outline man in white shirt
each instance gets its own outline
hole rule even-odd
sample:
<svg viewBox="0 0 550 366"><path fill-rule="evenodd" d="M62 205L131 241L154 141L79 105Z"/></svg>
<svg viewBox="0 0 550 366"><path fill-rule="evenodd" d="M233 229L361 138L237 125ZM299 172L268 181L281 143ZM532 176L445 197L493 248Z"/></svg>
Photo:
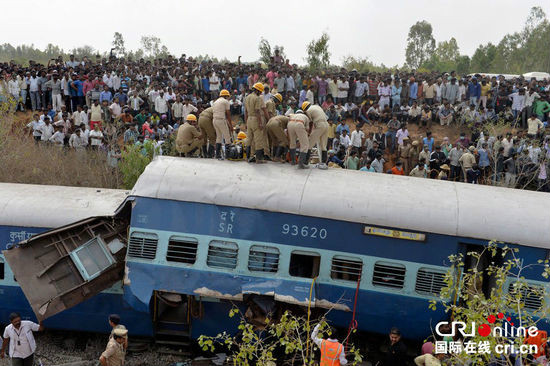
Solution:
<svg viewBox="0 0 550 366"><path fill-rule="evenodd" d="M41 141L44 142L48 141L53 134L54 132L54 127L52 126L50 117L45 117L44 122L44 124L40 126L41 136Z"/></svg>
<svg viewBox="0 0 550 366"><path fill-rule="evenodd" d="M81 129L77 129L71 136L69 140L69 146L74 149L77 150L83 150L86 145L88 144L86 138L82 133Z"/></svg>
<svg viewBox="0 0 550 366"><path fill-rule="evenodd" d="M63 132L63 127L61 126L56 126L55 128L56 130L54 134L50 137L49 142L59 147L63 147L64 145L65 134Z"/></svg>
<svg viewBox="0 0 550 366"><path fill-rule="evenodd" d="M182 110L183 114L182 115L183 120L185 120L190 113L194 113L199 111L198 110L194 105L190 103L190 99L189 98L185 98L184 105L183 103Z"/></svg>
<svg viewBox="0 0 550 366"><path fill-rule="evenodd" d="M338 89L337 98L337 102L344 104L346 102L348 95L349 86L349 82L346 80L341 76L338 79L337 84L336 84Z"/></svg>
<svg viewBox="0 0 550 366"><path fill-rule="evenodd" d="M314 329L311 335L313 342L317 345L320 350L321 354L321 364L331 365L336 363L336 357L338 360L338 364L342 365L342 366L347 364L347 360L345 354L344 345L338 342L336 338L337 330L331 326L330 333L333 338L329 338L326 340L317 337L321 325L319 322Z"/></svg>
<svg viewBox="0 0 550 366"><path fill-rule="evenodd" d="M351 143L352 149L356 150L359 154L361 151L362 143L363 139L365 136L358 123L355 130L351 133Z"/></svg>
<svg viewBox="0 0 550 366"><path fill-rule="evenodd" d="M109 107L109 108L114 119L118 118L121 115L122 111L118 98L114 98L113 101L113 102Z"/></svg>
<svg viewBox="0 0 550 366"><path fill-rule="evenodd" d="M35 111L36 109L40 109L40 96L39 94L40 90L39 86L38 77L36 77L36 73L33 71L27 82L28 83L31 102L32 110Z"/></svg>
<svg viewBox="0 0 550 366"><path fill-rule="evenodd" d="M34 353L36 350L36 343L32 332L41 331L44 329L41 321L39 324L29 321L23 321L18 313L12 313L9 318L11 324L6 327L3 334L3 342L0 354L0 358L4 358L6 349L9 344L9 356L12 361L12 365L23 366L33 366L34 360Z"/></svg>
<svg viewBox="0 0 550 366"><path fill-rule="evenodd" d="M365 82L363 77L361 77L356 83L354 99L355 103L359 104L361 103L367 87L368 86L367 82Z"/></svg>
<svg viewBox="0 0 550 366"><path fill-rule="evenodd" d="M164 98L164 93L162 90L159 95L155 100L154 103L155 111L161 115L167 113L168 109L167 101Z"/></svg>
<svg viewBox="0 0 550 366"><path fill-rule="evenodd" d="M45 123L39 118L38 114L34 114L33 116L33 120L26 125L27 128L32 129L32 134L35 141L37 142L41 140L41 126Z"/></svg>
<svg viewBox="0 0 550 366"><path fill-rule="evenodd" d="M211 95L212 100L216 99L218 96L220 85L219 79L216 73L212 73L210 77L209 78L210 89Z"/></svg>

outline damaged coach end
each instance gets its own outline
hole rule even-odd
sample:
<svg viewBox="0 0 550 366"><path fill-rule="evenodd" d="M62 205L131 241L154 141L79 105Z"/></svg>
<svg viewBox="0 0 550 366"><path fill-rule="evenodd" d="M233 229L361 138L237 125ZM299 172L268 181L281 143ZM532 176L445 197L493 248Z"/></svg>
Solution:
<svg viewBox="0 0 550 366"><path fill-rule="evenodd" d="M127 243L126 237L129 221L123 216L106 216L89 218L36 235L3 252L6 259L31 306L37 318L43 320L78 304L111 287L122 280L124 272L124 261Z"/></svg>

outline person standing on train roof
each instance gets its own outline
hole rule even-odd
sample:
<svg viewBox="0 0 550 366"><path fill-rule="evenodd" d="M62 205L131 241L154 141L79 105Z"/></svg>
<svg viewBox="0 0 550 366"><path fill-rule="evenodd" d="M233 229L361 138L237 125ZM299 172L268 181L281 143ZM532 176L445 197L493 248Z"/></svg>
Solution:
<svg viewBox="0 0 550 366"><path fill-rule="evenodd" d="M128 331L125 329L113 329L113 337L109 339L109 341L105 350L100 356L99 361L102 366L123 366L125 357L124 343L127 336Z"/></svg>
<svg viewBox="0 0 550 366"><path fill-rule="evenodd" d="M320 323L315 326L312 333L311 337L314 343L319 347L321 354L320 362L320 366L333 366L346 365L347 361L345 357L345 353L344 346L337 339L337 330L333 327L329 327L330 334L333 338L324 339L317 337L321 323Z"/></svg>
<svg viewBox="0 0 550 366"><path fill-rule="evenodd" d="M115 330L118 329L126 330L126 328L124 325L120 324L120 316L117 314L111 314L108 319L109 323L112 329L109 338L109 340L113 338ZM128 337L126 336L128 335L124 336L125 341L123 345L125 350L127 349L128 341Z"/></svg>
<svg viewBox="0 0 550 366"><path fill-rule="evenodd" d="M43 331L44 328L41 321L37 324L31 321L22 320L19 313L13 313L9 315L10 324L5 329L3 335L3 342L0 354L0 358L4 358L9 343L9 356L11 359L11 366L33 366L34 360L34 354L36 350L36 343L32 332Z"/></svg>
<svg viewBox="0 0 550 366"><path fill-rule="evenodd" d="M301 107L304 112L311 120L313 128L310 133L309 138L309 149L310 149L315 145L317 145L319 154L321 158L318 168L323 169L327 169L328 153L327 154L328 132L329 124L328 124L326 115L322 108L318 105L312 105L309 101L303 102ZM307 154L306 162L309 162L310 151L308 150Z"/></svg>
<svg viewBox="0 0 550 366"><path fill-rule="evenodd" d="M389 334L389 347L382 362L382 366L405 366L407 363L406 357L407 349L405 345L401 339L401 333L399 329L393 326Z"/></svg>

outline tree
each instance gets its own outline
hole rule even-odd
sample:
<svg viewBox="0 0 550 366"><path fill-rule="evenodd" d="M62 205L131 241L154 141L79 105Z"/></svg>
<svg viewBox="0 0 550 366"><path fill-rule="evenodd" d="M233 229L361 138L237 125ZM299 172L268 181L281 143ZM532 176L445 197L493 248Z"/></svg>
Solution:
<svg viewBox="0 0 550 366"><path fill-rule="evenodd" d="M268 316L265 320L265 327L261 331L249 323L236 306L229 313L230 318L240 313L239 335L231 336L225 332L214 337L200 336L198 342L204 351L215 352L217 348L230 349L233 365L246 366L254 365L263 366L270 366L286 364L297 364L307 366L313 366L316 346L310 339L310 333L316 324L305 317L296 316L287 311L278 319L273 319ZM346 353L349 365L357 365L363 360L358 349L351 344L350 348ZM323 316L318 322L320 326L320 333L327 333L328 324ZM284 359L277 358L277 353L284 353ZM342 343L346 344L350 333Z"/></svg>
<svg viewBox="0 0 550 366"><path fill-rule="evenodd" d="M362 58L360 57L356 57L349 55L343 58L342 66L349 71L356 69L359 73L378 72L384 72L389 70L384 65L380 66L375 64L366 57Z"/></svg>
<svg viewBox="0 0 550 366"><path fill-rule="evenodd" d="M311 70L317 70L328 67L330 64L330 53L328 49L329 45L328 43L330 38L326 32L323 32L320 38L316 40L312 40L307 46L307 55L306 60Z"/></svg>
<svg viewBox="0 0 550 366"><path fill-rule="evenodd" d="M119 57L122 57L126 55L125 42L123 37L121 33L117 32L115 32L112 44L115 52Z"/></svg>
<svg viewBox="0 0 550 366"><path fill-rule="evenodd" d="M471 68L473 72L489 72L493 70L492 67L497 51L497 47L490 42L486 45L480 45L476 50L471 60Z"/></svg>
<svg viewBox="0 0 550 366"><path fill-rule="evenodd" d="M149 57L157 57L164 53L168 53L167 48L163 46L160 38L152 35L148 36L141 36L141 43L145 53Z"/></svg>
<svg viewBox="0 0 550 366"><path fill-rule="evenodd" d="M271 56L272 58L271 47L269 41L262 37L259 43L258 48L260 55L260 61L268 65L271 63Z"/></svg>
<svg viewBox="0 0 550 366"><path fill-rule="evenodd" d="M407 41L406 56L406 62L410 67L415 69L423 65L423 63L429 60L435 48L435 40L432 34L432 25L426 21L419 21L410 28Z"/></svg>
<svg viewBox="0 0 550 366"><path fill-rule="evenodd" d="M76 58L81 60L84 56L85 57L91 58L96 53L95 49L91 46L87 45L83 45L83 46L72 49L71 52L75 57Z"/></svg>
<svg viewBox="0 0 550 366"><path fill-rule="evenodd" d="M440 299L431 301L429 307L434 310L441 305L454 322L463 322L467 325L465 331L473 334L457 347L453 347L455 352L448 352L449 364L489 364L499 358L498 365L514 366L514 359L510 353L498 354L496 345L513 344L518 350L525 337L513 335L507 337L505 332L498 332L495 328L507 328L508 336L512 326L529 328L538 324L548 317L549 311L548 306L545 302L545 294L548 290L548 284L543 285L528 283L524 275L529 274L531 278L538 274L542 276L541 280L548 279L550 272L548 260L540 260L536 263L526 264L518 254L519 249L509 247L497 242L490 242L487 246L468 252L466 259L462 254L449 256L451 266L444 278L445 286L440 293ZM476 346L482 342L488 345L488 353L480 352L469 353L465 351L469 344ZM472 330L472 321L477 326Z"/></svg>
<svg viewBox="0 0 550 366"><path fill-rule="evenodd" d="M441 62L454 62L458 58L460 54L458 45L456 39L453 37L448 41L439 42L435 50L434 54L438 57Z"/></svg>

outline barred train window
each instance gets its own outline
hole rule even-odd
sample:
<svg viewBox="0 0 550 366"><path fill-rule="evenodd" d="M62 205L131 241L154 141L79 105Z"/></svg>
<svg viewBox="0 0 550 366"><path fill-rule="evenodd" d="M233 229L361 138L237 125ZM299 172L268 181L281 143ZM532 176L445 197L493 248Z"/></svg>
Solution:
<svg viewBox="0 0 550 366"><path fill-rule="evenodd" d="M432 296L439 296L442 290L446 285L444 280L445 276L445 272L440 270L424 268L420 268L418 271L416 280L415 289L416 293Z"/></svg>
<svg viewBox="0 0 550 366"><path fill-rule="evenodd" d="M385 262L375 262L372 284L376 286L381 286L388 287L396 289L401 289L404 287L404 283L406 270L405 266L400 264Z"/></svg>
<svg viewBox="0 0 550 366"><path fill-rule="evenodd" d="M248 266L249 271L258 272L270 272L274 273L278 271L279 257L280 252L277 248L266 246L254 245L250 247L249 255Z"/></svg>
<svg viewBox="0 0 550 366"><path fill-rule="evenodd" d="M538 310L542 305L542 298L544 295L544 291L541 286L531 285L522 286L521 289L515 289L513 283L511 283L508 288L508 292L513 295L518 291L520 291L520 300L524 305L525 309L532 311Z"/></svg>
<svg viewBox="0 0 550 366"><path fill-rule="evenodd" d="M332 258L331 274L331 278L341 280L357 282L360 278L363 264L361 260L354 259L342 256L336 256Z"/></svg>
<svg viewBox="0 0 550 366"><path fill-rule="evenodd" d="M128 256L133 258L154 259L156 255L157 248L158 242L158 237L156 234L140 232L133 232L130 237L128 251Z"/></svg>
<svg viewBox="0 0 550 366"><path fill-rule="evenodd" d="M198 241L194 238L186 237L172 236L169 240L167 253L166 258L167 261L174 262L189 264L194 264L196 260L197 249L198 245Z"/></svg>
<svg viewBox="0 0 550 366"><path fill-rule="evenodd" d="M236 243L232 242L212 240L209 245L207 261L207 265L211 267L233 269L237 267L238 246Z"/></svg>

